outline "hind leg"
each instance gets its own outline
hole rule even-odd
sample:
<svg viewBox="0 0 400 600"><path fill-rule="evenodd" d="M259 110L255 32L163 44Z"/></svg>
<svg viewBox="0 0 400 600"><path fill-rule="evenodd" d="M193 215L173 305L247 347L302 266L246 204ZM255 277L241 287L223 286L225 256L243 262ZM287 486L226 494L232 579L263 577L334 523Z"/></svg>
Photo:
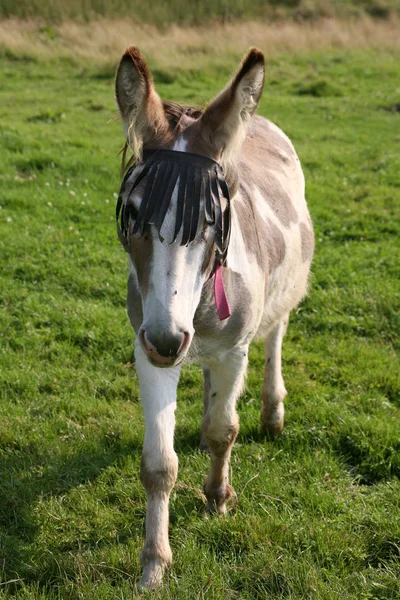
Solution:
<svg viewBox="0 0 400 600"><path fill-rule="evenodd" d="M288 315L277 323L267 336L265 340L265 370L264 381L261 396L261 422L263 427L269 432L276 435L282 431L284 423L284 406L283 402L287 393L285 387L281 369L281 351L283 338L287 328L289 316Z"/></svg>
<svg viewBox="0 0 400 600"><path fill-rule="evenodd" d="M208 412L210 393L211 393L211 380L210 371L207 366L203 366L204 383L203 398L203 420ZM206 441L204 437L203 430L201 433L201 437L199 446L199 450L203 452L208 452L208 446Z"/></svg>

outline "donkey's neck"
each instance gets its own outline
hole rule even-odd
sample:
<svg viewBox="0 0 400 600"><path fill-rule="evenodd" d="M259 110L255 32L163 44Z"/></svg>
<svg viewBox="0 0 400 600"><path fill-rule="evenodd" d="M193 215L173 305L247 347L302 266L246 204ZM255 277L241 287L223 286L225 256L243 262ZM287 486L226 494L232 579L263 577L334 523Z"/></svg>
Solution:
<svg viewBox="0 0 400 600"><path fill-rule="evenodd" d="M229 189L230 198L232 200L239 190L240 180L238 165L238 160L230 158L230 159L226 161L222 160L221 163L223 167L225 179Z"/></svg>

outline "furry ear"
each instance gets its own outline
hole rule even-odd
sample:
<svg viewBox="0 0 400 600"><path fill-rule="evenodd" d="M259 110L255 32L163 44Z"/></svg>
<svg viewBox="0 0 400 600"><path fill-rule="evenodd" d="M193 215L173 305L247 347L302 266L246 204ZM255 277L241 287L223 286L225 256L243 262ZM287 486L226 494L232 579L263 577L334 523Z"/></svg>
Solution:
<svg viewBox="0 0 400 600"><path fill-rule="evenodd" d="M202 133L208 143L226 160L236 150L240 148L246 134L246 126L250 118L257 108L264 86L265 68L264 55L258 50L252 47L243 59L240 69L228 85L207 107L202 117Z"/></svg>
<svg viewBox="0 0 400 600"><path fill-rule="evenodd" d="M123 55L117 70L115 86L116 99L123 122L124 131L128 144L132 147L134 154L138 154L142 146L147 145L156 139L162 138L168 132L168 124L161 100L155 90L150 72L143 57L138 49L132 46L127 49Z"/></svg>

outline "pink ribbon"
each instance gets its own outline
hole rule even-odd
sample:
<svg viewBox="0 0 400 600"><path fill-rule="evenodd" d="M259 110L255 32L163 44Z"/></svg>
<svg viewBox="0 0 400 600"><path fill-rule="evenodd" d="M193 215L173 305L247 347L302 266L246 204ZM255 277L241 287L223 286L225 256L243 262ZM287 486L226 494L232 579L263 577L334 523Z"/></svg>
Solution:
<svg viewBox="0 0 400 600"><path fill-rule="evenodd" d="M214 290L215 300L218 316L221 321L226 319L231 316L231 312L228 300L225 292L222 274L222 266L218 261L214 274Z"/></svg>

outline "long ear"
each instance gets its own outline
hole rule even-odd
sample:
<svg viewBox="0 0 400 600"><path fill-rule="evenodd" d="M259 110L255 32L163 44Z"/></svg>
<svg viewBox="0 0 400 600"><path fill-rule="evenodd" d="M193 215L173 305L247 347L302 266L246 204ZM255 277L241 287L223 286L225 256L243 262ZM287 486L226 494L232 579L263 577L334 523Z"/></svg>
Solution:
<svg viewBox="0 0 400 600"><path fill-rule="evenodd" d="M168 124L161 100L155 90L150 72L139 50L132 46L127 49L123 55L117 70L115 86L116 99L123 122L125 135L135 154L139 153L142 146L150 143L154 140L164 136L168 130Z"/></svg>
<svg viewBox="0 0 400 600"><path fill-rule="evenodd" d="M246 134L246 126L250 118L257 108L264 86L265 68L264 55L258 50L252 47L243 59L240 69L232 80L224 90L210 103L202 117L202 133L207 142L221 155L226 159L236 150L238 150Z"/></svg>

